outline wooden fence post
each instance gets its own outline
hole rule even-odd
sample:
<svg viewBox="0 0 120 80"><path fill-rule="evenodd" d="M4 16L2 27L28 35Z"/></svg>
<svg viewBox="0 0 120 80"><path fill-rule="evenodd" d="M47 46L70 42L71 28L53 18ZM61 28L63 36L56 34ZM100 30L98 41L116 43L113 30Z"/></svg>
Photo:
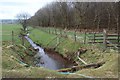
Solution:
<svg viewBox="0 0 120 80"><path fill-rule="evenodd" d="M62 38L62 30L60 28L60 35Z"/></svg>
<svg viewBox="0 0 120 80"><path fill-rule="evenodd" d="M104 50L106 50L107 46L107 33L105 29L103 29L103 39L104 37L103 42L104 46Z"/></svg>
<svg viewBox="0 0 120 80"><path fill-rule="evenodd" d="M14 45L14 32L12 30L12 45Z"/></svg>
<svg viewBox="0 0 120 80"><path fill-rule="evenodd" d="M86 42L86 32L85 30L84 42L85 45Z"/></svg>
<svg viewBox="0 0 120 80"><path fill-rule="evenodd" d="M120 34L120 33L118 31L118 52L120 52L120 41L119 43L120 37L119 38Z"/></svg>
<svg viewBox="0 0 120 80"><path fill-rule="evenodd" d="M95 43L95 35L96 33L94 31L93 36L93 43Z"/></svg>
<svg viewBox="0 0 120 80"><path fill-rule="evenodd" d="M48 29L49 31L49 35L50 33L50 28Z"/></svg>
<svg viewBox="0 0 120 80"><path fill-rule="evenodd" d="M119 45L120 36L119 38L120 34L119 32L118 35L118 43Z"/></svg>
<svg viewBox="0 0 120 80"><path fill-rule="evenodd" d="M56 47L60 42L59 37L57 37L57 42Z"/></svg>
<svg viewBox="0 0 120 80"><path fill-rule="evenodd" d="M57 29L55 27L55 33L57 36Z"/></svg>
<svg viewBox="0 0 120 80"><path fill-rule="evenodd" d="M76 41L76 32L75 30L74 37L75 43Z"/></svg>

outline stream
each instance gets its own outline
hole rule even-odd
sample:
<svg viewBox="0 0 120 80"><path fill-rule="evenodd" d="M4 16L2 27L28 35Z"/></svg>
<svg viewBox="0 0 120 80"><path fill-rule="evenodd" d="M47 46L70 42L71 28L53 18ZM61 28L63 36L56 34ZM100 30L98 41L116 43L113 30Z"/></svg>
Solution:
<svg viewBox="0 0 120 80"><path fill-rule="evenodd" d="M72 67L74 64L70 61L65 59L60 55L56 53L57 54L53 53L45 52L43 48L37 45L27 36L25 36L25 37L29 43L30 43L33 48L38 50L37 54L33 57L35 57L35 61L34 62L36 66L40 67L49 68L47 69L57 70L58 69Z"/></svg>

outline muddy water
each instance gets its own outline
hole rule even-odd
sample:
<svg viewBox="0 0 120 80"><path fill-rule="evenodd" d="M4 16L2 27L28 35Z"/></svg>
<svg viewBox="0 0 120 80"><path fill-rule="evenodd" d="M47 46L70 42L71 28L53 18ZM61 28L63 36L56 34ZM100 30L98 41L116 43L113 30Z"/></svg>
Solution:
<svg viewBox="0 0 120 80"><path fill-rule="evenodd" d="M35 57L35 61L33 62L37 65L36 66L47 68L49 69L56 70L58 69L71 67L73 66L73 63L70 61L64 58L60 55L56 53L48 52L50 51L45 52L44 49L37 45L27 36L24 37L29 41L29 42L32 46L33 48L38 50L38 53L33 57Z"/></svg>

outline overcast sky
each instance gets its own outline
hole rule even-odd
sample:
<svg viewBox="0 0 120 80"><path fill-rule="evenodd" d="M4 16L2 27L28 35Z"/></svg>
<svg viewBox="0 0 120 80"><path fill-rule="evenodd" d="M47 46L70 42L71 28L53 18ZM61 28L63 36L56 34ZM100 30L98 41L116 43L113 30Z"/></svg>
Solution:
<svg viewBox="0 0 120 80"><path fill-rule="evenodd" d="M0 19L15 19L15 16L19 13L26 12L30 14L32 17L36 11L37 12L40 8L53 1L57 1L55 0L0 0ZM99 1L120 1L118 0L96 0ZM69 0L72 1L91 1L89 0ZM62 1L66 1L64 0L59 0ZM97 1L95 0L90 0L93 1Z"/></svg>
<svg viewBox="0 0 120 80"><path fill-rule="evenodd" d="M0 19L15 19L16 14L23 12L27 12L28 13L32 16L34 15L34 13L42 7L51 2L55 0L0 0Z"/></svg>

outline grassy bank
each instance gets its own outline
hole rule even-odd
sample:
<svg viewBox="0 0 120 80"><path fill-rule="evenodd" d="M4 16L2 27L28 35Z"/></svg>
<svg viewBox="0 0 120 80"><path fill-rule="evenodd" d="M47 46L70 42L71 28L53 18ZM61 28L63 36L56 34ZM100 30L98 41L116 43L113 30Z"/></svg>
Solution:
<svg viewBox="0 0 120 80"><path fill-rule="evenodd" d="M14 25L12 24L8 25L4 24L2 28L3 32L1 33L3 33L2 38L3 36L2 43L3 41L2 50L2 68L3 66L2 72L3 72L2 76L5 77L13 77L26 78L30 77L35 78L73 78L81 78L82 76L78 74L82 74L87 76L98 77L108 77L106 78L113 77L118 77L118 55L116 50L111 49L105 52L102 51L100 47L102 46L98 44L97 45L93 44L84 44L79 41L75 42L74 39L74 37L67 38L63 37L61 37L58 35L52 34L45 31L48 31L48 28L37 28L35 29L31 28L30 33L30 38L35 42L41 45L42 47L47 48L54 48L54 49L65 57L70 58L77 61L79 65L85 65L82 63L76 57L76 56L75 52L80 48L87 49L87 51L79 56L80 57L86 62L89 64L98 62L105 61L105 64L102 66L98 68L94 69L85 69L75 72L75 74L71 74L67 75L61 74L55 71L46 69L41 67L33 67L32 64L32 57L28 56L29 55L24 52L27 51L28 51L27 53L31 54L31 50L30 52L29 50L30 45L29 44L26 40L25 43L25 48L21 46L22 43L18 35L20 31L21 26L19 25ZM12 45L11 40L11 31L15 31L14 32L16 35L14 39L15 39L15 43L17 45L12 48L8 46ZM70 36L73 36L75 32L71 31L66 31L66 34ZM77 33L77 35L79 35L81 41L84 37L84 33ZM24 64L18 61L22 61L21 57L26 57L24 61L25 61L25 64ZM31 66L30 67L25 65L26 64L31 64ZM63 29L62 32L64 32ZM10 35L5 35L8 34ZM57 44L60 43L59 45ZM51 30L52 32L52 29ZM28 62L29 61L31 62Z"/></svg>
<svg viewBox="0 0 120 80"><path fill-rule="evenodd" d="M17 53L10 49L6 49L4 50L3 48L3 51L2 60L3 58L2 63L2 77L5 78L45 78L49 77L47 78L52 77L50 78L59 77L64 77L64 75L59 74L59 73L52 70L50 70L40 67L35 67L29 66L31 67L26 67L26 65L22 63L19 62L21 59L19 55ZM28 59L31 61L32 61L29 57Z"/></svg>
<svg viewBox="0 0 120 80"><path fill-rule="evenodd" d="M56 77L64 77L64 75L59 74L59 73L52 70L45 69L41 67L32 67L34 66L33 63L33 55L36 53L33 53L33 52L29 50L30 46L30 45L25 39L25 46L22 46L22 42L19 36L20 30L20 28L23 26L16 24L3 24L2 27L2 77L5 78L31 78L29 77L36 78L42 78L49 77L47 78L51 77L49 78ZM12 45L12 38L11 34L13 30L14 32L14 45Z"/></svg>
<svg viewBox="0 0 120 80"><path fill-rule="evenodd" d="M61 54L65 57L69 57L70 56L74 57L74 54L73 56L74 52L75 52L81 47L85 47L87 44L86 45L82 44L78 43L80 42L75 42L73 39L62 37L59 35L51 34L45 31L47 29L44 30L40 28L36 28L38 29L33 29L30 34L30 38L35 42L41 45L42 47L47 48L51 48L55 49L55 51L59 52ZM70 33L66 33L72 35L73 35L71 32Z"/></svg>
<svg viewBox="0 0 120 80"><path fill-rule="evenodd" d="M75 72L78 74L82 74L91 76L96 77L105 77L103 78L108 77L106 78L113 77L118 77L118 52L115 50L111 49L111 48L104 52L103 53L102 46L101 44L84 44L80 42L75 42L73 39L69 38L60 37L61 44L56 47L55 50L64 56L68 58L69 57L71 57L78 62L79 65L85 65L74 56L77 54L74 54L78 49L82 47L82 48L87 49L87 52L84 53L79 56L80 57L86 62L89 64L91 63L95 63L103 61L106 63L104 65L98 68L94 69L85 69ZM56 45L58 40L54 37L59 36L57 35L51 33L51 34L49 33L48 28L37 28L39 29L34 29L30 34L30 38L34 41L46 48L54 48ZM75 74L72 74L67 76L71 78L76 77L82 77ZM67 35L73 35L74 33L75 32L65 31L68 32ZM83 33L80 33L79 36L80 37L84 38ZM49 44L49 45L46 44L50 43Z"/></svg>

